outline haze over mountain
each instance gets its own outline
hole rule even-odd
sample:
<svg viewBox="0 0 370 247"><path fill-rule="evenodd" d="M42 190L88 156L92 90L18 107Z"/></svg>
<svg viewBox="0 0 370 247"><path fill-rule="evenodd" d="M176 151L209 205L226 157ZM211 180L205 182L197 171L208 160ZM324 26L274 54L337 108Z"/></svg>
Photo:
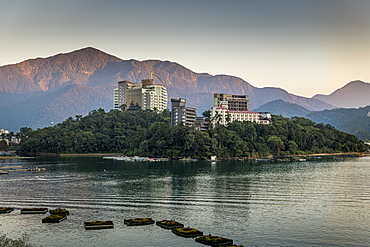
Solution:
<svg viewBox="0 0 370 247"><path fill-rule="evenodd" d="M292 117L297 116L302 117L312 112L307 109L297 104L293 103L289 103L284 101L280 99L279 99L267 103L253 110L253 111L262 112L269 112L274 115L281 115L285 117Z"/></svg>
<svg viewBox="0 0 370 247"><path fill-rule="evenodd" d="M238 77L225 75L218 75L214 76L206 73L196 73L175 62L155 60L140 61L134 60L124 60L90 47L83 49L64 54L59 54L51 57L32 59L16 64L0 67L0 109L4 116L0 120L0 127L14 131L18 131L20 127L25 127L37 128L51 125L77 115L86 115L90 110L102 108L108 111L113 108L113 89L120 80L128 80L134 82L138 82L149 77L150 71L152 71L166 82L170 98L177 97L186 98L188 106L197 108L198 115L213 106L213 93L218 92L233 94L247 94L250 98L251 110L268 102L279 99L302 106L311 111L316 111L335 108L334 106L319 100L293 95L282 89L273 87L257 88Z"/></svg>
<svg viewBox="0 0 370 247"><path fill-rule="evenodd" d="M353 108L340 108L309 113L305 117L310 119L315 122L319 123L330 124L336 128L342 131L352 134L356 135L359 139L366 140L370 140L370 105L365 107Z"/></svg>
<svg viewBox="0 0 370 247"><path fill-rule="evenodd" d="M350 108L355 108L362 107L366 106L370 104L370 83L368 83L357 80L358 81L353 81L338 89L329 95L325 95L319 94L313 96L313 99L317 99L339 107Z"/></svg>
<svg viewBox="0 0 370 247"><path fill-rule="evenodd" d="M282 100L276 100L267 103L253 110L258 112L268 111L275 115L281 115L290 118L295 116L299 117L303 117L311 120L317 123L329 124L334 126L337 129L354 135L358 138L362 140L370 140L370 105L365 107L353 108L337 108L329 110L317 111L310 111L303 107L299 105L293 103L289 103Z"/></svg>

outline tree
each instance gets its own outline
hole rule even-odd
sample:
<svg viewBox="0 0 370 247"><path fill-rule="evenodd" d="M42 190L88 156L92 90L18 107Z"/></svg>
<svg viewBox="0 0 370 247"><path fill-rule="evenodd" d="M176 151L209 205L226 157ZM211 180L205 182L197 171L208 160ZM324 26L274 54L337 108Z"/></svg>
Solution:
<svg viewBox="0 0 370 247"><path fill-rule="evenodd" d="M123 105L119 106L119 110L120 109L123 111L125 111L127 107L127 105L125 104L121 104Z"/></svg>
<svg viewBox="0 0 370 247"><path fill-rule="evenodd" d="M21 139L20 152L25 153L31 152L64 153L120 152L130 155L142 155L156 157L206 157L210 155L216 155L220 157L231 157L262 156L272 154L280 154L284 152L292 154L304 152L359 152L366 151L366 145L354 136L339 131L330 126L314 123L301 118L295 118L301 125L292 120L279 116L274 116L274 121L272 125L262 125L246 121L242 122L234 121L227 126L219 125L204 132L197 131L190 127L181 125L170 126L170 113L167 109L160 114L150 110L128 111L112 110L107 113L102 109L91 111L88 116L82 117L78 115L75 120L70 118L54 126L36 130L24 127L20 129L19 135Z"/></svg>
<svg viewBox="0 0 370 247"><path fill-rule="evenodd" d="M25 127L22 127L22 129L21 127L19 132L21 135L21 137L25 137L34 130L30 129L32 128Z"/></svg>
<svg viewBox="0 0 370 247"><path fill-rule="evenodd" d="M225 118L226 122L229 123L231 122L231 114L229 113L228 112Z"/></svg>
<svg viewBox="0 0 370 247"><path fill-rule="evenodd" d="M210 118L211 116L211 111L209 110L205 111L201 114L205 117Z"/></svg>
<svg viewBox="0 0 370 247"><path fill-rule="evenodd" d="M289 142L288 140L287 150L288 150L290 154L296 154L298 150L298 145L294 142L296 141L291 140Z"/></svg>
<svg viewBox="0 0 370 247"><path fill-rule="evenodd" d="M267 144L273 153L279 154L281 150L285 149L284 144L280 137L273 135L267 139Z"/></svg>

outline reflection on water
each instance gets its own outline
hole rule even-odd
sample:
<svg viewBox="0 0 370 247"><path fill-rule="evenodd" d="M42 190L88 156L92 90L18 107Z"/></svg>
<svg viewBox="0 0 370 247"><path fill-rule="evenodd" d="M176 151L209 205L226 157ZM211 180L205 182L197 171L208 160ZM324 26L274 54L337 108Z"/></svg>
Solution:
<svg viewBox="0 0 370 247"><path fill-rule="evenodd" d="M127 163L123 161L107 160L99 158L39 158L31 160L0 160L0 166L19 165L26 167L46 167L47 171L37 172L16 172L0 176L0 206L14 207L18 209L25 207L67 208L71 213L67 220L57 224L42 224L41 220L45 215L21 215L17 209L12 214L0 215L0 230L12 237L18 237L23 233L31 234L31 242L46 246L203 246L192 239L182 238L154 225L135 227L128 227L123 224L123 219L137 217L151 217L155 220L173 219L207 233L233 239L235 243L247 246L363 246L370 245L369 229L370 205L369 157L339 160L324 160L301 162L262 163L235 161L227 161L214 164L205 161L184 163L180 162L141 162ZM92 220L114 220L115 228L110 230L84 231L83 222Z"/></svg>

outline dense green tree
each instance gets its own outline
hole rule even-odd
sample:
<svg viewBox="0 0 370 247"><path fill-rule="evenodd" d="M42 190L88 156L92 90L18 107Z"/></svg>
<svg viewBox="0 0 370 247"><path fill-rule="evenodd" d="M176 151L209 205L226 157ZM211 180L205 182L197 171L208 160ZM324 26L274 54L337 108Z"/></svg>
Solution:
<svg viewBox="0 0 370 247"><path fill-rule="evenodd" d="M35 130L23 127L18 134L22 139L19 151L26 153L83 153L106 152L118 152L128 155L136 155L156 157L169 157L173 158L192 157L204 158L214 155L221 157L237 157L262 156L272 154L287 154L333 152L362 152L367 150L365 144L354 136L337 130L332 125L317 124L307 119L296 117L290 119L279 116L273 116L273 125L262 125L251 122L240 122L236 121L226 126L219 125L204 132L199 132L192 128L182 125L170 126L170 112L166 110L161 113L148 110L141 110L132 112L116 110L106 112L102 109L92 111L85 117L77 115L75 119L69 118L63 122L51 127Z"/></svg>
<svg viewBox="0 0 370 247"><path fill-rule="evenodd" d="M211 116L211 111L209 110L205 111L201 114L205 117L210 118Z"/></svg>
<svg viewBox="0 0 370 247"><path fill-rule="evenodd" d="M267 140L267 144L272 152L275 153L280 154L281 151L284 150L285 146L283 142L280 137L279 137L275 135L271 135Z"/></svg>
<svg viewBox="0 0 370 247"><path fill-rule="evenodd" d="M291 140L289 142L288 140L287 146L287 150L289 153L290 154L296 154L298 150L298 146L295 141Z"/></svg>

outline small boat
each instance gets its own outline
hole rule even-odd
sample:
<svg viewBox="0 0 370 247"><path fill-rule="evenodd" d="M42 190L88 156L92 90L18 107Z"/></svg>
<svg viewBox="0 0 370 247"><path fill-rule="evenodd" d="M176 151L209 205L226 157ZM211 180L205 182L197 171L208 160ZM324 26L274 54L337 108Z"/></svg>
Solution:
<svg viewBox="0 0 370 247"><path fill-rule="evenodd" d="M3 175L8 174L8 171L4 170L0 170L0 175Z"/></svg>
<svg viewBox="0 0 370 247"><path fill-rule="evenodd" d="M101 158L106 159L114 159L118 157L119 156L104 156Z"/></svg>
<svg viewBox="0 0 370 247"><path fill-rule="evenodd" d="M277 159L278 162L289 162L291 160L289 159Z"/></svg>
<svg viewBox="0 0 370 247"><path fill-rule="evenodd" d="M24 168L21 166L8 166L6 167L1 167L1 169L4 169L2 170L7 169L13 169Z"/></svg>
<svg viewBox="0 0 370 247"><path fill-rule="evenodd" d="M273 159L255 159L255 161L273 161Z"/></svg>
<svg viewBox="0 0 370 247"><path fill-rule="evenodd" d="M211 156L209 161L213 163L213 162L217 162L220 160L217 160L217 156Z"/></svg>
<svg viewBox="0 0 370 247"><path fill-rule="evenodd" d="M37 172L46 170L46 168L37 167L35 168L29 168L28 171L30 171Z"/></svg>
<svg viewBox="0 0 370 247"><path fill-rule="evenodd" d="M182 158L184 159L180 159L179 161L192 162L198 161L198 159L186 158Z"/></svg>
<svg viewBox="0 0 370 247"><path fill-rule="evenodd" d="M121 156L119 157L112 158L115 160L126 161L134 161L134 158L133 157Z"/></svg>

